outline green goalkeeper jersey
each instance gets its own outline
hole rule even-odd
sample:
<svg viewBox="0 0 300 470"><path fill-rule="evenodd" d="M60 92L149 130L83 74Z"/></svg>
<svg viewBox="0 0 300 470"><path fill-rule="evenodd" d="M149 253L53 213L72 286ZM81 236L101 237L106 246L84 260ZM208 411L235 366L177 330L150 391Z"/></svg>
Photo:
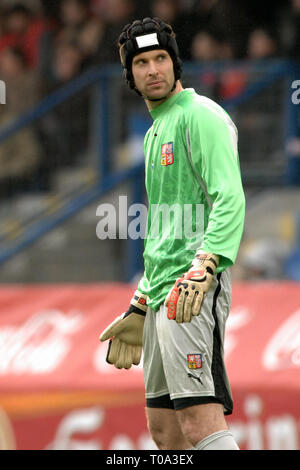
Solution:
<svg viewBox="0 0 300 470"><path fill-rule="evenodd" d="M218 272L225 270L235 262L243 230L245 211L245 199L241 179L237 146L237 130L227 113L215 102L203 96L198 95L193 89L185 89L171 97L152 111L153 124L146 134L144 143L146 182L146 187L149 204L148 210L147 231L144 242L144 274L138 285L139 290L149 297L148 305L156 312L177 279L190 269L196 251L200 249L220 256Z"/></svg>

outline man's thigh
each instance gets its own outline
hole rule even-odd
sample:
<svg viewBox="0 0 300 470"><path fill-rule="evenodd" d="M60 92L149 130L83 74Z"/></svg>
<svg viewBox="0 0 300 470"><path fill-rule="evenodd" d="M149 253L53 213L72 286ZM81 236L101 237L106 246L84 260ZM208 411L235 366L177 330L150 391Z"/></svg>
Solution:
<svg viewBox="0 0 300 470"><path fill-rule="evenodd" d="M176 411L171 409L161 408L146 408L146 412L148 428L151 435L158 448L162 450L190 449L205 438L216 432L229 429L228 428L223 411L223 407L221 404L211 403L192 406Z"/></svg>
<svg viewBox="0 0 300 470"><path fill-rule="evenodd" d="M194 446L206 437L216 432L228 429L228 427L224 416L223 407L221 404L213 403L208 403L189 407L176 411L176 416L183 434L189 442L191 446Z"/></svg>
<svg viewBox="0 0 300 470"><path fill-rule="evenodd" d="M151 435L158 448L162 450L164 449L169 450L187 449L191 447L190 444L183 434L175 411L171 409L161 408L146 408L146 412L148 428Z"/></svg>

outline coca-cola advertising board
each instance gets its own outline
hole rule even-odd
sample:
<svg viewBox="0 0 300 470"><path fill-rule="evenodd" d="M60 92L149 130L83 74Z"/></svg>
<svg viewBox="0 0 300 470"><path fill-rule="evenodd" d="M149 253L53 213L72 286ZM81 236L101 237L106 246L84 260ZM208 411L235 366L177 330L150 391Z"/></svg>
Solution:
<svg viewBox="0 0 300 470"><path fill-rule="evenodd" d="M77 285L10 286L0 287L0 449L78 449L139 450L156 448L148 432L146 424L143 373L141 365L119 371L105 362L107 345L99 342L99 333L118 315L126 310L136 286L121 284L103 284ZM296 283L234 283L232 308L227 324L225 344L225 358L234 398L234 412L227 420L241 449L300 449L300 409L299 405L300 383L300 285Z"/></svg>

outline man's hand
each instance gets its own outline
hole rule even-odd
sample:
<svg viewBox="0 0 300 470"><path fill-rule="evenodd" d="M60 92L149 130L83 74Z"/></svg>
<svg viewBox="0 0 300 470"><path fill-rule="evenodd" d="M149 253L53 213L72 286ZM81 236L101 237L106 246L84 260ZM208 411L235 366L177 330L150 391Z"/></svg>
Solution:
<svg viewBox="0 0 300 470"><path fill-rule="evenodd" d="M138 291L136 291L131 301L128 311L116 318L100 335L100 341L104 341L109 340L107 355L106 360L109 364L113 364L117 368L121 369L122 368L129 369L133 364L138 365L140 361L142 350L143 329L147 308L146 297Z"/></svg>
<svg viewBox="0 0 300 470"><path fill-rule="evenodd" d="M199 252L196 256L189 271L182 277L176 280L175 284L169 293L165 301L165 306L167 306L168 310L167 314L169 319L175 319L179 323L192 321L193 316L199 315L202 303L205 295L209 290L214 275L219 262L218 256L208 253Z"/></svg>

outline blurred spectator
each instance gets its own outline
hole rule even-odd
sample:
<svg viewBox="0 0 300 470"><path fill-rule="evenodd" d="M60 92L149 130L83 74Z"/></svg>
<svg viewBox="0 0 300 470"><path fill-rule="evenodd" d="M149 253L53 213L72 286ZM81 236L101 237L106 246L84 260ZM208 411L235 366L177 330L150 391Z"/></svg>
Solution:
<svg viewBox="0 0 300 470"><path fill-rule="evenodd" d="M89 11L89 3L83 0L62 0L60 6L60 18L65 28L69 28L77 33L80 29L88 20L90 15Z"/></svg>
<svg viewBox="0 0 300 470"><path fill-rule="evenodd" d="M117 43L120 33L125 25L135 19L135 5L134 0L103 0L101 4L103 9L101 10L103 19L106 25L104 34L98 48L96 62L99 64L119 63L119 56L117 48Z"/></svg>
<svg viewBox="0 0 300 470"><path fill-rule="evenodd" d="M62 28L58 36L59 40L63 41L67 40L77 42L78 46L84 54L86 59L92 58L97 52L104 33L104 21L99 16L97 17L91 14L89 3L83 0L62 0L60 11L60 19L62 23Z"/></svg>
<svg viewBox="0 0 300 470"><path fill-rule="evenodd" d="M58 41L54 53L54 57L52 65L53 70L54 82L55 83L54 88L57 88L70 80L80 74L83 68L84 56L80 48L78 47L77 42L69 41Z"/></svg>
<svg viewBox="0 0 300 470"><path fill-rule="evenodd" d="M191 58L191 45L196 34L203 31L210 31L212 35L231 43L233 49L234 57L239 58L245 54L246 38L250 27L246 11L247 6L242 2L235 0L203 0L194 2L194 6L185 19L186 39L186 59Z"/></svg>
<svg viewBox="0 0 300 470"><path fill-rule="evenodd" d="M280 11L280 17L278 20L278 29L280 38L280 42L282 47L283 52L286 56L296 60L300 60L300 0L289 0Z"/></svg>
<svg viewBox="0 0 300 470"><path fill-rule="evenodd" d="M37 137L33 128L29 127L22 130L0 144L0 179L1 195L9 196L20 190L34 185L33 179L42 161L42 152ZM39 81L34 71L28 69L25 57L21 49L9 47L5 49L0 56L0 70L1 78L6 82L6 104L0 108L0 124L3 128L9 123L19 117L21 113L28 109L36 103L39 97Z"/></svg>
<svg viewBox="0 0 300 470"><path fill-rule="evenodd" d="M43 34L48 29L48 22L43 18L34 15L31 9L22 3L18 3L4 10L4 31L0 38L0 53L7 47L17 47L21 48L25 56L27 64L31 67L35 67L38 65L40 52L40 41Z"/></svg>
<svg viewBox="0 0 300 470"><path fill-rule="evenodd" d="M191 53L191 61L200 63L200 65L204 65L208 62L214 61L219 58L220 45L218 41L209 31L201 30L195 34L192 40L190 49ZM212 70L204 70L198 75L194 75L192 80L196 80L191 82L192 86L199 90L201 94L205 95L213 99L218 100L218 92L219 78L218 73Z"/></svg>
<svg viewBox="0 0 300 470"><path fill-rule="evenodd" d="M135 16L135 4L133 0L103 0L103 17L107 24L112 26L117 24L122 25L127 21L130 22Z"/></svg>
<svg viewBox="0 0 300 470"><path fill-rule="evenodd" d="M53 72L51 65L55 59L54 57L56 48L58 43L74 43L80 51L84 63L84 67L86 67L94 62L94 58L97 53L104 31L104 24L102 20L92 15L88 2L81 0L61 0L57 9L57 15L56 28L49 29L47 33L43 35L41 46L41 72L44 79L48 81L53 78Z"/></svg>
<svg viewBox="0 0 300 470"><path fill-rule="evenodd" d="M90 0L90 7L93 14L102 16L102 15L104 8L103 3L104 5L104 0Z"/></svg>
<svg viewBox="0 0 300 470"><path fill-rule="evenodd" d="M52 35L45 45L45 53L48 59L44 61L43 77L45 84L44 94L52 92L71 81L79 75L92 63L102 37L104 28L103 21L94 17L91 13L88 2L81 0L61 0L59 14L59 18L61 26L57 33ZM44 169L44 173L50 175L61 167L77 165L79 156L87 149L89 125L90 93L88 89L84 89L57 107L42 119L40 125L40 130L47 158L47 163Z"/></svg>
<svg viewBox="0 0 300 470"><path fill-rule="evenodd" d="M102 21L95 19L91 20L83 27L78 39L79 45L87 60L93 61L95 59L103 37L105 29L105 25Z"/></svg>
<svg viewBox="0 0 300 470"><path fill-rule="evenodd" d="M274 33L270 29L264 28L257 28L250 33L248 40L247 57L250 59L257 60L276 57L279 54L277 41Z"/></svg>
<svg viewBox="0 0 300 470"><path fill-rule="evenodd" d="M151 9L152 1L150 0L149 1L133 0L133 6L135 13L135 19L139 19L151 16ZM106 0L90 0L90 4L92 12L96 15L98 15L103 18L106 17L106 11L109 6L109 2ZM112 4L113 6L113 1Z"/></svg>
<svg viewBox="0 0 300 470"><path fill-rule="evenodd" d="M49 174L62 166L75 165L80 154L86 150L88 137L89 117L90 95L88 89L84 89L58 106L41 120L40 129L47 157L47 163L45 171L47 170ZM51 65L52 73L52 79L47 82L46 94L56 90L69 82L80 74L84 69L85 57L76 42L68 41L58 41L54 53L53 60Z"/></svg>
<svg viewBox="0 0 300 470"><path fill-rule="evenodd" d="M180 0L153 0L152 5L152 16L161 18L161 19L169 24L171 24L175 31L177 31L175 24L176 21L180 12Z"/></svg>
<svg viewBox="0 0 300 470"><path fill-rule="evenodd" d="M218 101L232 98L242 92L245 87L247 76L243 66L224 65L223 69L221 73L217 73L210 71L206 71L200 75L201 92L208 95L212 98ZM204 63L219 60L230 60L234 58L234 52L231 44L225 41L208 31L203 30L197 33L194 37L191 46L191 57L193 61Z"/></svg>
<svg viewBox="0 0 300 470"><path fill-rule="evenodd" d="M221 54L221 47L220 43L217 38L207 31L202 30L194 35L191 46L191 59L195 61L210 61L219 59Z"/></svg>
<svg viewBox="0 0 300 470"><path fill-rule="evenodd" d="M40 90L38 74L27 66L26 60L23 51L19 48L15 47L11 47L5 49L0 56L0 62L1 78L5 81L7 89L7 95L5 109L1 108L2 111L16 114L17 115L31 107L31 106L37 102L40 96Z"/></svg>

